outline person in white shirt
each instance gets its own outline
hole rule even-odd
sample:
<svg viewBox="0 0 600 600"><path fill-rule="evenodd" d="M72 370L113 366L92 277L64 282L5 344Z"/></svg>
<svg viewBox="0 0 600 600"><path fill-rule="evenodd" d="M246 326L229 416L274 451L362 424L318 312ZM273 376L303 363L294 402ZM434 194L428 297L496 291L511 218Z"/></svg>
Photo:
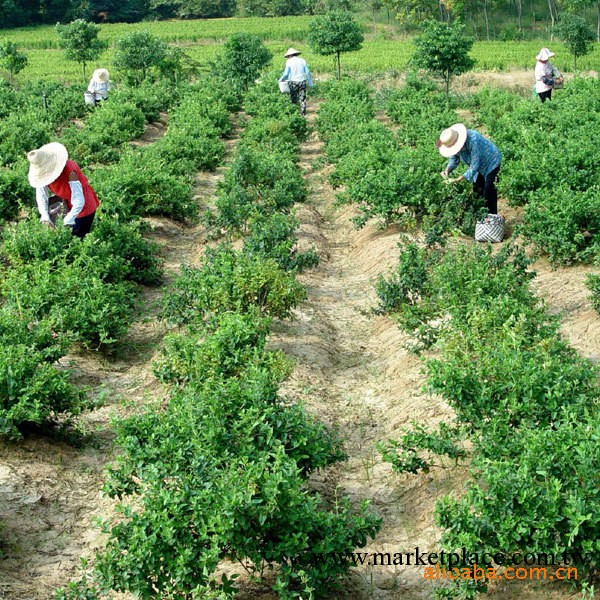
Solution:
<svg viewBox="0 0 600 600"><path fill-rule="evenodd" d="M306 116L306 97L307 85L311 87L313 84L311 76L305 60L299 57L300 51L290 47L284 55L287 59L285 69L279 81L287 81L289 85L290 99L295 104L299 104L301 115Z"/></svg>
<svg viewBox="0 0 600 600"><path fill-rule="evenodd" d="M54 228L53 214L49 206L49 199L52 194L57 198L65 203L68 210L62 221L64 225L70 227L73 235L83 239L90 231L99 202L96 193L75 161L69 160L66 147L58 142L51 142L28 153L29 167L28 179L30 184L36 191L36 200L41 221L49 226Z"/></svg>
<svg viewBox="0 0 600 600"><path fill-rule="evenodd" d="M93 104L97 104L107 99L110 88L109 73L107 69L100 68L95 70L90 81L85 95L86 97L86 103Z"/></svg>
<svg viewBox="0 0 600 600"><path fill-rule="evenodd" d="M559 72L549 61L550 58L556 55L547 48L542 48L536 58L537 60L534 73L535 77L535 90L539 97L542 103L551 99L552 92L555 79L561 77Z"/></svg>

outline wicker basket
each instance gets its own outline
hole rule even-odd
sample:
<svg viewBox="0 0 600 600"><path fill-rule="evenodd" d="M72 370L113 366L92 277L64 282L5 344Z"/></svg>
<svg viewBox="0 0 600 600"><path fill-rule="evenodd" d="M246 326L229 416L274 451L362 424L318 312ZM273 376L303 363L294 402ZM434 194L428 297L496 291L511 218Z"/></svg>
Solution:
<svg viewBox="0 0 600 600"><path fill-rule="evenodd" d="M493 214L488 214L485 219L476 223L475 230L475 238L477 241L498 243L503 241L505 230L505 223L504 219L501 215Z"/></svg>

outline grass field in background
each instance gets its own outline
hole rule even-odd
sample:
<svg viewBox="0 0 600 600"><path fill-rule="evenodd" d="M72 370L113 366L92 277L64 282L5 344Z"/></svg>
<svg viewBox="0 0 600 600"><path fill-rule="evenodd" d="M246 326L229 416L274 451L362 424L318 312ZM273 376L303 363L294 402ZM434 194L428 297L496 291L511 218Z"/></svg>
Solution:
<svg viewBox="0 0 600 600"><path fill-rule="evenodd" d="M180 45L203 68L207 68L225 40L234 33L244 31L257 34L274 53L273 67L283 69L283 54L290 45L299 47L315 75L335 72L333 57L318 56L312 53L305 42L311 16L274 18L243 18L178 21L147 22L134 24L112 24L102 25L100 37L109 41L111 48L97 61L87 67L88 74L97 67L111 68L114 42L130 31L145 29L168 43ZM65 59L60 49L53 26L36 27L0 31L0 39L5 38L15 42L28 55L29 65L17 76L17 81L42 79L82 82L80 66ZM367 39L360 51L342 55L343 71L362 74L405 71L414 49L412 41L399 35L394 26L367 26ZM572 69L572 59L561 43L541 40L522 42L476 42L471 53L476 62L475 70L508 70L512 68L534 69L536 55L542 45L550 46L557 55L553 62L559 69L567 72ZM580 59L578 67L583 70L597 69L600 62L600 45L596 45L592 53ZM118 82L118 73L112 73L112 78Z"/></svg>
<svg viewBox="0 0 600 600"><path fill-rule="evenodd" d="M287 39L297 41L304 40L308 32L308 25L312 17L308 16L261 18L256 17L242 18L154 21L129 24L122 23L101 25L100 37L112 44L127 33L141 29L146 29L152 34L166 42L177 43L208 41L216 42L225 40L234 33L242 31L256 35L263 40ZM58 40L56 36L54 26L40 26L36 27L0 30L0 39L5 38L15 42L24 49L37 49L58 48Z"/></svg>

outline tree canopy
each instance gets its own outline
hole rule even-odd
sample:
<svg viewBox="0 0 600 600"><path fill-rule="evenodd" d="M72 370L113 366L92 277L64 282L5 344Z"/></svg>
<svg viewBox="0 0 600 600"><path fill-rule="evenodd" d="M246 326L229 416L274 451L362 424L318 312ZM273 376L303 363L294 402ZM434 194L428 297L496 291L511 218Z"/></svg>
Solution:
<svg viewBox="0 0 600 600"><path fill-rule="evenodd" d="M434 21L426 21L422 35L414 39L416 50L412 60L414 66L425 70L444 81L447 95L448 97L450 81L453 76L459 75L471 69L474 65L474 61L468 54L473 44L473 39L464 35L464 25L458 23L452 24Z"/></svg>
<svg viewBox="0 0 600 600"><path fill-rule="evenodd" d="M317 54L326 55L336 54L337 60L337 68L338 80L341 76L340 54L344 52L356 51L361 48L364 37L360 26L356 21L353 14L348 11L335 10L316 17L311 21L308 39L310 45Z"/></svg>

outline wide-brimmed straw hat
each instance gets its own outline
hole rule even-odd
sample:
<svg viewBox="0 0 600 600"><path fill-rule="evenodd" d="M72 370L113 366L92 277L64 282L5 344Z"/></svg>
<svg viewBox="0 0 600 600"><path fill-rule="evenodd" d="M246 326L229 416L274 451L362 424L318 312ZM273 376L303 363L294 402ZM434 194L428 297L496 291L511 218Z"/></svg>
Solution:
<svg viewBox="0 0 600 600"><path fill-rule="evenodd" d="M301 52L297 50L292 47L290 47L286 52L284 55L284 57L288 58L289 57L301 54Z"/></svg>
<svg viewBox="0 0 600 600"><path fill-rule="evenodd" d="M554 56L555 56L555 53L551 52L548 48L542 48L539 53L536 57L536 60L545 61Z"/></svg>
<svg viewBox="0 0 600 600"><path fill-rule="evenodd" d="M68 157L68 152L64 145L58 142L52 142L30 152L26 155L30 163L28 176L29 182L33 187L43 187L48 185L57 179L65 167Z"/></svg>
<svg viewBox="0 0 600 600"><path fill-rule="evenodd" d="M436 144L441 155L448 158L457 154L461 150L465 143L467 138L467 130L465 125L461 123L457 123L442 131Z"/></svg>
<svg viewBox="0 0 600 600"><path fill-rule="evenodd" d="M107 69L103 68L99 68L94 71L92 77L93 80L103 83L108 82L109 78L109 73Z"/></svg>

